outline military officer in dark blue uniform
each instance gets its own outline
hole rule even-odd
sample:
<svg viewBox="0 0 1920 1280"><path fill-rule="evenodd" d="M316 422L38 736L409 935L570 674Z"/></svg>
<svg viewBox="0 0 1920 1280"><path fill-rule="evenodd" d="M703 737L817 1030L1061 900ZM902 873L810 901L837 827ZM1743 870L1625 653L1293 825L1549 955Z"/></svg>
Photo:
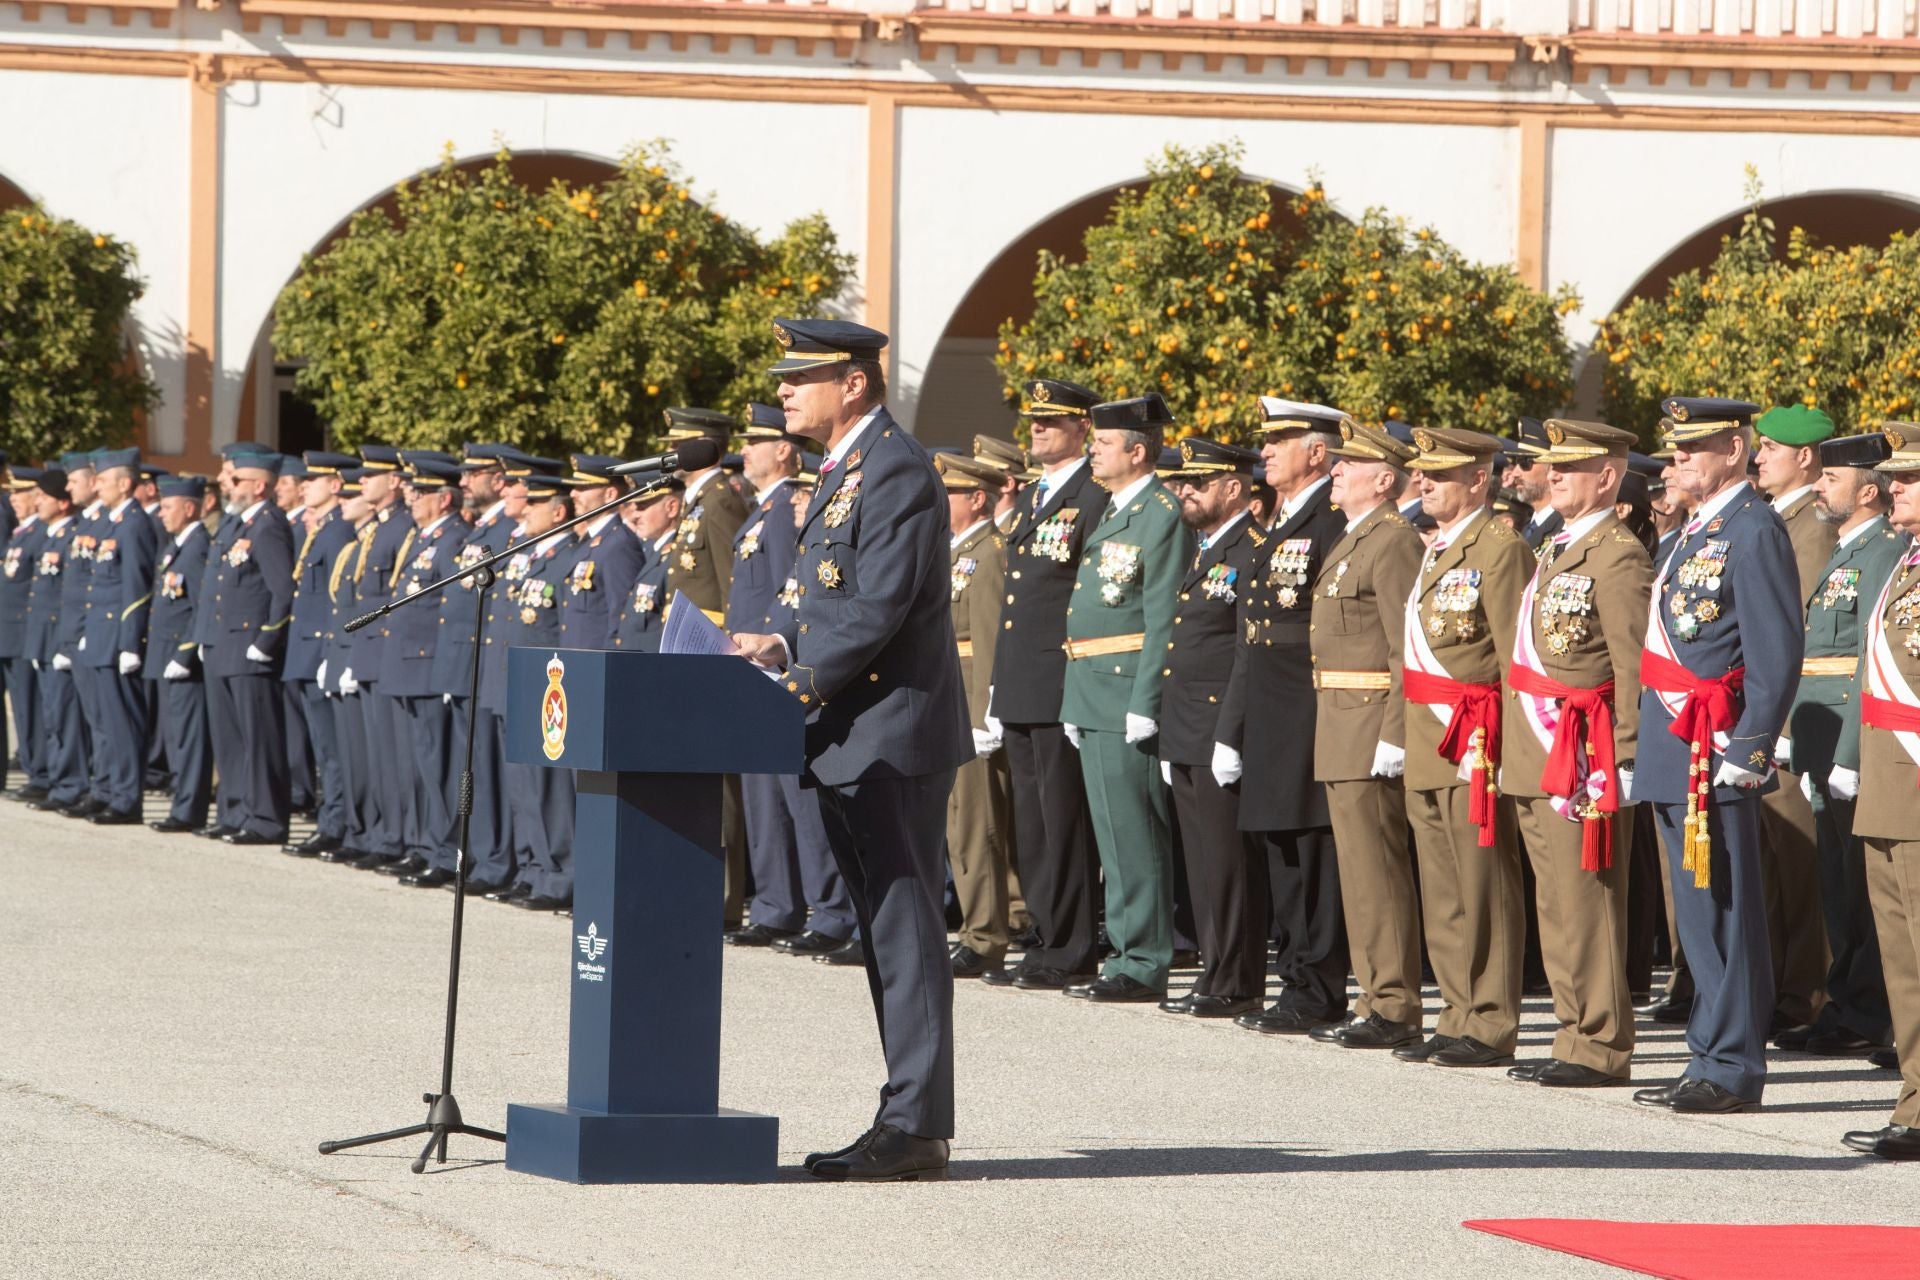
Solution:
<svg viewBox="0 0 1920 1280"><path fill-rule="evenodd" d="M51 668L65 674L78 705L80 721L77 740L82 772L81 795L61 810L67 817L86 818L105 806L93 796L100 779L92 741L94 726L102 721L96 704L93 668L82 662L88 585L91 579L95 546L99 543L100 508L96 498L95 474L91 453L70 451L61 458L73 511L74 528L64 554L65 567L60 576L61 604L59 629Z"/></svg>
<svg viewBox="0 0 1920 1280"><path fill-rule="evenodd" d="M1773 747L1786 720L1800 673L1804 641L1798 572L1783 521L1746 480L1755 404L1725 399L1671 398L1663 403L1662 433L1676 451L1672 483L1697 503L1670 557L1657 570L1642 668L1640 758L1625 788L1633 800L1652 801L1673 878L1677 924L1697 989L1686 1038L1693 1057L1678 1083L1635 1093L1636 1102L1686 1113L1745 1111L1760 1104L1766 1076L1765 1046L1774 1002L1770 947L1761 887L1760 796L1775 785Z"/></svg>
<svg viewBox="0 0 1920 1280"><path fill-rule="evenodd" d="M147 703L139 670L144 660L156 549L153 525L132 497L139 464L137 449L96 452L96 492L102 509L86 593L83 646L77 661L89 670L97 716L92 736L97 765L93 798L102 806L88 817L98 825L138 824L148 736Z"/></svg>
<svg viewBox="0 0 1920 1280"><path fill-rule="evenodd" d="M406 829L412 769L397 758L399 745L409 740L403 705L379 689L387 644L395 623L391 615L353 633L351 667L342 675L360 697L359 712L365 738L342 749L361 751L368 762L371 820L365 839L364 856L352 865L366 870L399 863L406 858ZM400 492L401 477L398 450L390 446L370 445L361 447L363 493L374 513L372 525L361 533L367 548L353 571L355 615L364 615L390 599L394 584L416 530Z"/></svg>
<svg viewBox="0 0 1920 1280"><path fill-rule="evenodd" d="M159 730L172 776L168 816L148 824L161 833L193 832L205 826L211 799L213 759L209 730L204 669L193 640L196 608L212 539L198 516L206 485L203 480L167 477L158 482L160 520L163 540L156 555L147 647L140 675L158 693Z"/></svg>
<svg viewBox="0 0 1920 1280"><path fill-rule="evenodd" d="M773 945L792 955L824 954L844 946L856 928L852 906L830 851L816 796L791 775L745 775L741 778L748 858L755 888L745 927L727 934L729 944L743 946ZM784 413L773 405L751 403L742 451L743 475L754 491L747 517L733 536L731 589L725 606L728 630L772 633L792 617L792 606L781 599L797 561L796 518L789 492L792 475L799 470L803 439L786 434Z"/></svg>
<svg viewBox="0 0 1920 1280"><path fill-rule="evenodd" d="M332 618L330 571L337 554L353 541L353 530L343 516L339 494L342 473L357 464L352 455L309 450L301 460L301 499L298 516L290 525L296 549L294 569L296 581L282 680L289 704L297 703L302 709L301 724L309 742L315 777L315 832L286 851L309 856L341 847L345 829L345 778L334 717L319 677Z"/></svg>
<svg viewBox="0 0 1920 1280"><path fill-rule="evenodd" d="M28 649L28 617L38 555L45 541L46 525L38 515L38 483L42 473L40 468L16 467L8 471L7 510L15 521L0 550L0 668L18 737L18 753L25 781L20 789L6 793L10 799L38 802L47 796L45 745L40 734L38 673Z"/></svg>
<svg viewBox="0 0 1920 1280"><path fill-rule="evenodd" d="M645 559L631 590L619 603L612 646L617 649L656 653L659 649L666 588L681 512L681 495L685 482L670 476L661 486L627 504L623 511L631 513L629 525L641 544Z"/></svg>
<svg viewBox="0 0 1920 1280"><path fill-rule="evenodd" d="M629 596L646 559L639 538L621 521L618 507L573 530L575 542L560 611L561 647L581 649L611 649L620 603ZM600 507L629 490L629 481L610 472L621 460L597 455L573 454L573 503L580 513Z"/></svg>
<svg viewBox="0 0 1920 1280"><path fill-rule="evenodd" d="M349 535L325 565L328 621L316 682L325 697L333 724L342 782L342 836L336 848L292 849L297 856L318 856L322 861L353 864L366 858L365 847L376 824L375 799L370 775L373 763L364 750L366 728L362 698L351 674L355 640L362 632L346 632L345 625L359 616L354 577L376 529L363 487L366 470L358 465L341 469L339 492L342 519Z"/></svg>
<svg viewBox="0 0 1920 1280"><path fill-rule="evenodd" d="M884 409L883 333L845 322L782 320L774 328L786 355L776 366L787 429L827 447L818 489L800 527L797 615L776 634L739 634L735 639L749 659L785 670L785 686L807 709L806 780L816 788L834 855L850 890L866 947L866 968L888 1067L873 1128L846 1148L808 1159L813 1175L828 1180L922 1180L944 1178L954 1122L951 968L943 919L945 811L957 768L974 753L949 606L949 524L944 490L926 452Z"/></svg>

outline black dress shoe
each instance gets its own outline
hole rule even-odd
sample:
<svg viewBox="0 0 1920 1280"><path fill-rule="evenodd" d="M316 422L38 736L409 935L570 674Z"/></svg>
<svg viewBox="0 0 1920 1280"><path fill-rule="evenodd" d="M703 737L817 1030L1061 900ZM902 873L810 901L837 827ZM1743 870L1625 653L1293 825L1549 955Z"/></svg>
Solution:
<svg viewBox="0 0 1920 1280"><path fill-rule="evenodd" d="M796 931L776 928L765 924L750 924L743 928L727 932L722 937L726 945L741 947L767 947L778 940L795 936Z"/></svg>
<svg viewBox="0 0 1920 1280"><path fill-rule="evenodd" d="M1784 1050L1793 1051L1806 1051L1809 1041L1817 1034L1813 1026L1806 1024L1782 1023L1776 1016L1775 1029L1772 1035L1774 1045Z"/></svg>
<svg viewBox="0 0 1920 1280"><path fill-rule="evenodd" d="M1255 997L1238 997L1219 995L1201 995L1193 997L1188 1013L1195 1017L1209 1019L1236 1018L1242 1014L1261 1011L1261 1001Z"/></svg>
<svg viewBox="0 0 1920 1280"><path fill-rule="evenodd" d="M1535 1077L1536 1082L1545 1087L1556 1088L1595 1088L1616 1087L1630 1083L1630 1075L1614 1076L1590 1067L1555 1059L1544 1065Z"/></svg>
<svg viewBox="0 0 1920 1280"><path fill-rule="evenodd" d="M815 962L829 965L846 967L850 966L865 967L867 958L863 942L858 938L851 938L836 948L814 956Z"/></svg>
<svg viewBox="0 0 1920 1280"><path fill-rule="evenodd" d="M418 875L430 869L425 859L415 856L410 856L395 860L384 860L379 864L370 868L378 874L399 877Z"/></svg>
<svg viewBox="0 0 1920 1280"><path fill-rule="evenodd" d="M29 785L8 792L9 797L15 800L29 803L45 800L49 794L46 788Z"/></svg>
<svg viewBox="0 0 1920 1280"><path fill-rule="evenodd" d="M1878 1050L1867 1055L1867 1059L1870 1064L1878 1069L1892 1071L1899 1071L1900 1067L1897 1049L1889 1048Z"/></svg>
<svg viewBox="0 0 1920 1280"><path fill-rule="evenodd" d="M271 837L247 830L242 830L229 833L221 838L224 843L234 846L276 846L282 843L283 837Z"/></svg>
<svg viewBox="0 0 1920 1280"><path fill-rule="evenodd" d="M1010 987L1014 985L1017 978L1024 970L1025 965L1018 964L989 971L981 975L980 981L985 985L996 987Z"/></svg>
<svg viewBox="0 0 1920 1280"><path fill-rule="evenodd" d="M949 1146L947 1140L915 1137L885 1124L876 1127L864 1142L845 1154L815 1160L808 1170L817 1178L828 1181L945 1181L948 1172Z"/></svg>
<svg viewBox="0 0 1920 1280"><path fill-rule="evenodd" d="M494 882L469 878L461 889L466 896L487 896L507 890L510 886L503 882Z"/></svg>
<svg viewBox="0 0 1920 1280"><path fill-rule="evenodd" d="M1511 1053L1500 1051L1470 1036L1458 1038L1455 1043L1435 1051L1428 1060L1432 1065L1456 1068L1481 1068L1505 1065L1512 1062L1513 1057Z"/></svg>
<svg viewBox="0 0 1920 1280"><path fill-rule="evenodd" d="M1423 1041L1408 1043L1392 1050L1392 1057L1402 1061L1416 1063L1427 1063L1434 1054L1456 1043L1456 1038L1437 1033Z"/></svg>
<svg viewBox="0 0 1920 1280"><path fill-rule="evenodd" d="M848 940L843 937L835 937L811 929L776 940L771 943L773 949L786 955L813 955L824 954L840 947Z"/></svg>
<svg viewBox="0 0 1920 1280"><path fill-rule="evenodd" d="M148 824L153 831L167 834L186 833L197 829L191 824L168 817Z"/></svg>
<svg viewBox="0 0 1920 1280"><path fill-rule="evenodd" d="M1843 1145L1855 1151L1867 1154L1873 1154L1877 1143L1884 1137L1897 1135L1904 1130L1903 1126L1889 1125L1877 1130L1848 1132L1843 1135L1842 1140Z"/></svg>
<svg viewBox="0 0 1920 1280"><path fill-rule="evenodd" d="M1419 1041L1422 1034L1420 1027L1391 1021L1374 1012L1364 1020L1351 1023L1334 1034L1332 1041L1346 1048L1361 1049L1391 1049Z"/></svg>
<svg viewBox="0 0 1920 1280"><path fill-rule="evenodd" d="M527 897L531 894L530 886L522 882L517 882L510 885L487 892L483 895L489 901L512 903L519 899Z"/></svg>
<svg viewBox="0 0 1920 1280"><path fill-rule="evenodd" d="M545 896L530 895L513 900L513 905L535 912L552 912L561 908L570 908L571 900Z"/></svg>
<svg viewBox="0 0 1920 1280"><path fill-rule="evenodd" d="M365 851L354 849L343 845L337 848L321 851L316 855L320 860L327 863L353 865L369 856Z"/></svg>
<svg viewBox="0 0 1920 1280"><path fill-rule="evenodd" d="M803 1165L805 1169L810 1170L819 1162L827 1160L841 1160L857 1151L873 1138L877 1130L877 1126L863 1133L850 1144L834 1151L821 1153L810 1153L804 1158Z"/></svg>
<svg viewBox="0 0 1920 1280"><path fill-rule="evenodd" d="M1097 1003L1144 1003L1157 1002L1164 994L1160 989L1149 986L1126 975L1116 975L1109 977L1101 977L1067 986L1063 991L1067 996Z"/></svg>
<svg viewBox="0 0 1920 1280"><path fill-rule="evenodd" d="M103 802L89 795L64 809L64 816L77 819L90 817L95 814L107 810L108 806Z"/></svg>
<svg viewBox="0 0 1920 1280"><path fill-rule="evenodd" d="M1335 1024L1332 1020L1297 1008L1276 1003L1265 1009L1254 1009L1234 1017L1234 1024L1241 1028L1274 1035L1307 1035L1320 1028Z"/></svg>
<svg viewBox="0 0 1920 1280"><path fill-rule="evenodd" d="M1551 1060L1521 1063L1510 1067L1506 1073L1509 1079L1527 1083L1536 1082L1541 1073L1551 1064Z"/></svg>
<svg viewBox="0 0 1920 1280"><path fill-rule="evenodd" d="M396 854L391 855L377 852L369 852L346 864L356 869L372 871L404 861L404 856Z"/></svg>
<svg viewBox="0 0 1920 1280"><path fill-rule="evenodd" d="M142 821L139 810L119 811L107 808L90 815L87 820L96 825L137 825Z"/></svg>
<svg viewBox="0 0 1920 1280"><path fill-rule="evenodd" d="M1160 1001L1158 1007L1161 1011L1177 1014L1187 1014L1191 1012L1194 1001L1199 998L1198 993L1190 991L1178 997L1170 996Z"/></svg>
<svg viewBox="0 0 1920 1280"><path fill-rule="evenodd" d="M283 845L283 851L303 857L311 857L340 847L340 841L336 838L317 833L296 844Z"/></svg>
<svg viewBox="0 0 1920 1280"><path fill-rule="evenodd" d="M1920 1129L1907 1126L1889 1125L1873 1146L1873 1154L1885 1159L1901 1161L1920 1160Z"/></svg>
<svg viewBox="0 0 1920 1280"><path fill-rule="evenodd" d="M1638 1014L1656 1023L1667 1025L1686 1025L1690 1018L1693 1005L1692 996L1682 997L1664 997L1649 1005L1635 1009Z"/></svg>
<svg viewBox="0 0 1920 1280"><path fill-rule="evenodd" d="M428 869L420 872L402 875L398 879L398 883L407 887L436 888L451 884L455 878L453 873L440 869Z"/></svg>
<svg viewBox="0 0 1920 1280"><path fill-rule="evenodd" d="M233 833L236 829L216 822L214 825L200 829L193 834L212 840L222 840L226 836Z"/></svg>
<svg viewBox="0 0 1920 1280"><path fill-rule="evenodd" d="M1029 949L1039 946L1039 937L1035 928L1030 926L1012 935L1010 942L1013 947L1023 950Z"/></svg>
<svg viewBox="0 0 1920 1280"><path fill-rule="evenodd" d="M1309 1039L1319 1043L1338 1045L1338 1034L1348 1027L1363 1020L1356 1012L1350 1011L1343 1015L1314 1025L1307 1033Z"/></svg>
<svg viewBox="0 0 1920 1280"><path fill-rule="evenodd" d="M1077 975L1070 974L1066 970L1045 966L1025 966L1016 974L1011 985L1021 990L1062 990L1075 981Z"/></svg>
<svg viewBox="0 0 1920 1280"><path fill-rule="evenodd" d="M1683 1078L1671 1084L1638 1090L1633 1095L1632 1101L1638 1105L1671 1109L1677 1096L1691 1083L1688 1079Z"/></svg>
<svg viewBox="0 0 1920 1280"><path fill-rule="evenodd" d="M1719 1114L1738 1113L1760 1110L1759 1102L1745 1099L1713 1082L1701 1079L1692 1079L1675 1094L1670 1108L1678 1113L1695 1114Z"/></svg>
<svg viewBox="0 0 1920 1280"><path fill-rule="evenodd" d="M950 957L953 976L957 979L980 978L992 970L1003 967L1000 962L989 961L987 957L964 945L955 947Z"/></svg>
<svg viewBox="0 0 1920 1280"><path fill-rule="evenodd" d="M1843 1027L1836 1027L1828 1031L1815 1034L1805 1042L1804 1051L1815 1056L1860 1057L1886 1046Z"/></svg>

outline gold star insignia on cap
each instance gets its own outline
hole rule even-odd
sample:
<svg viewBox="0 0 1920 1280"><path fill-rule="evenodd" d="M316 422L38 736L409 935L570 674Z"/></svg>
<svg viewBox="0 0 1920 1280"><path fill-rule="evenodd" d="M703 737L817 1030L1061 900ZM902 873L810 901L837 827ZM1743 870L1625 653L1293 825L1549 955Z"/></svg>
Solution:
<svg viewBox="0 0 1920 1280"><path fill-rule="evenodd" d="M1032 400L1044 403L1050 400L1050 390L1043 381L1035 384L1032 390Z"/></svg>

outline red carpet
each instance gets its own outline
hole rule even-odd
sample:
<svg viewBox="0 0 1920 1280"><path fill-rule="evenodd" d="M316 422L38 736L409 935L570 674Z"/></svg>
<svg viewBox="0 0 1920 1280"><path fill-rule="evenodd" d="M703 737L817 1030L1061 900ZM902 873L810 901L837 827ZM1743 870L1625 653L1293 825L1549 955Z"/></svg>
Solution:
<svg viewBox="0 0 1920 1280"><path fill-rule="evenodd" d="M1737 1225L1621 1222L1569 1219L1467 1220L1465 1227L1669 1280L1889 1280L1920 1276L1920 1228L1847 1225Z"/></svg>

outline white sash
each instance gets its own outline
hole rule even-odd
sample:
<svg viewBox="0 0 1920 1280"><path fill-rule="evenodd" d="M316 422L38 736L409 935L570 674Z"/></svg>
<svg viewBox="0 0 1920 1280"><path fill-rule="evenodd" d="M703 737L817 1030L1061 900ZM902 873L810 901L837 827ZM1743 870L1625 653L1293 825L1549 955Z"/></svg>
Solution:
<svg viewBox="0 0 1920 1280"><path fill-rule="evenodd" d="M1655 581L1651 590L1649 623L1646 636L1646 646L1662 656L1683 666L1674 648L1666 626L1665 610L1661 607L1662 589L1675 561L1679 559L1678 551L1690 535L1684 532ZM1677 719L1686 700L1686 695L1660 690L1652 690L1671 719ZM1724 755L1730 741L1729 732L1721 731L1714 734L1712 746L1715 752Z"/></svg>
<svg viewBox="0 0 1920 1280"><path fill-rule="evenodd" d="M1419 605L1424 592L1423 581L1427 567L1423 564L1422 571L1418 574L1404 613L1404 634L1403 661L1405 665L1426 674L1451 679L1450 675L1434 653L1419 622ZM1426 703L1427 707L1444 726L1451 722L1452 705L1444 703Z"/></svg>
<svg viewBox="0 0 1920 1280"><path fill-rule="evenodd" d="M1546 755L1550 756L1562 712L1559 701L1515 689L1526 725ZM1544 560L1529 581L1522 598L1515 643L1514 662L1544 674L1545 669L1533 636L1533 610L1539 581L1545 566ZM1586 799L1595 803L1604 791L1603 778L1592 769L1583 743L1578 749L1576 775L1585 781ZM1547 798L1557 814L1572 822L1583 822L1583 816L1568 797L1552 795Z"/></svg>
<svg viewBox="0 0 1920 1280"><path fill-rule="evenodd" d="M1898 669L1885 632L1883 617L1889 596L1897 578L1891 575L1868 622L1864 650L1866 658L1866 691L1875 697L1920 710L1920 698ZM1912 760L1920 766L1920 735L1910 731L1891 731Z"/></svg>

